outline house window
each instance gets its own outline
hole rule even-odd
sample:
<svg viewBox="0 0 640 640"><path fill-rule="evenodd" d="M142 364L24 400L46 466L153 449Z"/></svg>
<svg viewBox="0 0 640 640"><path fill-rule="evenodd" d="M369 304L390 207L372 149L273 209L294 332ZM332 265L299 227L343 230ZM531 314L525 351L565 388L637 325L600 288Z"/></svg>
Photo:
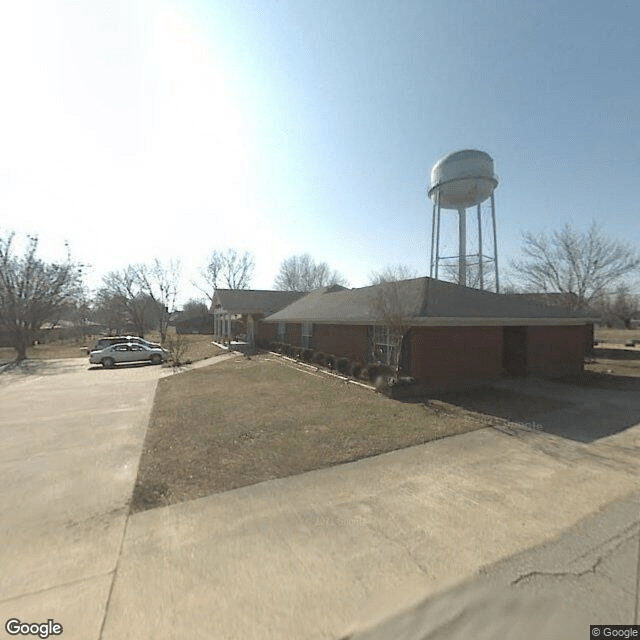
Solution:
<svg viewBox="0 0 640 640"><path fill-rule="evenodd" d="M277 338L278 342L285 343L287 342L287 336L286 323L282 322L279 322L277 326Z"/></svg>
<svg viewBox="0 0 640 640"><path fill-rule="evenodd" d="M387 327L383 326L374 326L373 339L372 347L373 349L372 362L381 362L388 365L392 365L395 361L394 357L398 348L398 342L394 336L394 332Z"/></svg>
<svg viewBox="0 0 640 640"><path fill-rule="evenodd" d="M307 348L313 348L313 323L302 323L301 336L301 346Z"/></svg>

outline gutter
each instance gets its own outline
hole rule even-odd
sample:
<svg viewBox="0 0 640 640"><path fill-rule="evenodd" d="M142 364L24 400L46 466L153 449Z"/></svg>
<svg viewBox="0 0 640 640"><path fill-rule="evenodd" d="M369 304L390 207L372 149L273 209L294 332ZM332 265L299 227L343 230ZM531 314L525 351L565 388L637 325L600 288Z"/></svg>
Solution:
<svg viewBox="0 0 640 640"><path fill-rule="evenodd" d="M498 318L476 317L449 317L423 318L408 318L406 324L411 327L428 326L442 327L461 326L575 326L597 323L598 319L589 317L525 318L514 318L510 317ZM278 323L309 323L331 325L365 325L380 324L375 318L358 318L343 320L307 317L303 318L275 319L263 317L262 322L273 324Z"/></svg>

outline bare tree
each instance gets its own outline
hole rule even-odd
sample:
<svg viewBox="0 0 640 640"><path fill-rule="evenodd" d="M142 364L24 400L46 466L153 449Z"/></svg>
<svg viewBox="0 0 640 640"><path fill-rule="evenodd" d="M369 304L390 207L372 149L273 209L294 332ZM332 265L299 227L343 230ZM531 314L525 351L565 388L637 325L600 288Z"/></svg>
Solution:
<svg viewBox="0 0 640 640"><path fill-rule="evenodd" d="M316 263L308 253L292 256L282 261L274 282L274 289L285 291L309 291L329 285L336 284L344 286L348 285L346 278L336 270L332 270L326 262Z"/></svg>
<svg viewBox="0 0 640 640"><path fill-rule="evenodd" d="M411 313L406 301L402 299L400 286L397 281L384 281L377 286L373 304L378 326L374 327L374 349L378 348L381 352L376 354L399 375L403 340L409 329Z"/></svg>
<svg viewBox="0 0 640 640"><path fill-rule="evenodd" d="M139 266L130 265L121 270L110 272L103 277L103 286L98 293L99 304L110 305L110 313L117 318L120 326L130 327L138 336L143 337L150 329L156 325L158 314L157 304L144 289L139 274Z"/></svg>
<svg viewBox="0 0 640 640"><path fill-rule="evenodd" d="M587 232L579 232L567 224L562 229L551 234L527 232L523 234L523 252L526 258L512 263L512 267L521 280L525 290L538 293L554 293L572 294L568 299L574 298L576 307L585 308L603 292L616 286L626 276L640 268L640 258L635 250L627 243L607 238L593 221Z"/></svg>
<svg viewBox="0 0 640 640"><path fill-rule="evenodd" d="M90 332L89 323L93 312L92 310L88 292L83 288L79 293L77 299L70 301L61 315L61 319L66 320L72 323L72 327L67 331L68 335L75 339L86 338Z"/></svg>
<svg viewBox="0 0 640 640"><path fill-rule="evenodd" d="M120 271L112 271L103 277L103 285L96 295L96 315L111 329L120 332L127 326L142 338L152 328L158 328L162 343L166 337L170 313L174 310L180 275L180 263L172 260L165 264L157 258L149 265L142 264L130 265Z"/></svg>
<svg viewBox="0 0 640 640"><path fill-rule="evenodd" d="M370 283L373 285L379 284L385 282L392 282L416 278L417 274L412 268L407 265L399 264L389 265L379 271L372 271L370 274Z"/></svg>
<svg viewBox="0 0 640 640"><path fill-rule="evenodd" d="M610 326L615 322L619 322L623 324L626 329L631 329L633 320L640 317L640 299L638 295L634 294L628 284L620 284L614 293L604 293L598 296L596 300L592 301L591 308L600 315L603 322Z"/></svg>
<svg viewBox="0 0 640 640"><path fill-rule="evenodd" d="M632 321L640 316L640 301L637 295L632 293L628 285L624 284L617 288L611 311L615 317L623 323L626 329L631 329L631 325Z"/></svg>
<svg viewBox="0 0 640 640"><path fill-rule="evenodd" d="M206 268L200 271L201 283L192 282L199 290L203 292L212 304L216 289L223 287L231 289L248 289L252 279L255 266L255 259L249 251L241 252L235 249L228 249L224 252L215 249L211 254Z"/></svg>
<svg viewBox="0 0 640 640"><path fill-rule="evenodd" d="M208 314L209 310L208 306L201 300L194 299L190 299L183 305L181 317L186 318L190 318L204 316Z"/></svg>
<svg viewBox="0 0 640 640"><path fill-rule="evenodd" d="M200 270L201 283L192 280L192 284L198 288L203 293L207 296L210 304L212 305L216 290L219 286L221 281L221 275L223 260L223 253L215 249L209 257L209 261L205 269Z"/></svg>
<svg viewBox="0 0 640 640"><path fill-rule="evenodd" d="M156 258L151 265L136 265L135 271L142 293L150 298L153 303L151 307L156 313L156 321L160 336L161 343L165 342L170 314L175 308L181 269L179 261L170 260L166 265Z"/></svg>
<svg viewBox="0 0 640 640"><path fill-rule="evenodd" d="M241 253L234 249L228 249L224 258L222 275L227 288L232 289L249 289L255 266L255 260L251 253L246 251Z"/></svg>
<svg viewBox="0 0 640 640"><path fill-rule="evenodd" d="M0 239L0 323L17 354L17 362L26 359L26 350L39 333L42 324L46 322L57 322L65 308L82 294L82 265L71 261L68 245L66 261L62 262L46 262L37 256L38 240L37 236L29 236L24 252L19 256L14 250L14 233L10 233Z"/></svg>
<svg viewBox="0 0 640 640"><path fill-rule="evenodd" d="M93 300L92 317L97 324L103 325L109 335L122 335L130 324L128 317L128 312L121 296L114 293L105 286L104 286L95 293Z"/></svg>
<svg viewBox="0 0 640 640"><path fill-rule="evenodd" d="M485 290L495 290L495 267L493 264L487 265L483 264L483 268L482 279L480 276L480 268L478 262L467 262L466 273L466 287ZM456 260L455 262L443 263L441 267L443 277L440 279L450 282L457 283L459 279L459 265ZM504 291L504 286L500 286L503 293Z"/></svg>

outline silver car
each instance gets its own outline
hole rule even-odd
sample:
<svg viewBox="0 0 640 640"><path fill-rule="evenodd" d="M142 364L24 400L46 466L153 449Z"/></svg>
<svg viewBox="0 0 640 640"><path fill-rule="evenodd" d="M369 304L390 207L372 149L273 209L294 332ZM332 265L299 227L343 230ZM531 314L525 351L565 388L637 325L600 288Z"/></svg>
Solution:
<svg viewBox="0 0 640 640"><path fill-rule="evenodd" d="M160 347L150 347L143 344L135 343L122 343L106 347L100 350L91 351L89 358L90 364L101 364L106 368L111 368L117 363L124 363L148 361L154 364L160 364L169 358L170 352Z"/></svg>

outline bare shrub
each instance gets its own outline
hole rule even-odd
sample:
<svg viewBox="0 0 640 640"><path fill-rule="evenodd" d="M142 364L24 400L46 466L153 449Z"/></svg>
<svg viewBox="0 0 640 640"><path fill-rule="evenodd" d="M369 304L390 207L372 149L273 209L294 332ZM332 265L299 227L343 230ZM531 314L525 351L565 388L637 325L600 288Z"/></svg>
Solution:
<svg viewBox="0 0 640 640"><path fill-rule="evenodd" d="M182 334L175 333L166 335L164 345L165 348L171 352L170 361L173 367L177 367L187 363L186 361L186 357L188 350L188 343Z"/></svg>

